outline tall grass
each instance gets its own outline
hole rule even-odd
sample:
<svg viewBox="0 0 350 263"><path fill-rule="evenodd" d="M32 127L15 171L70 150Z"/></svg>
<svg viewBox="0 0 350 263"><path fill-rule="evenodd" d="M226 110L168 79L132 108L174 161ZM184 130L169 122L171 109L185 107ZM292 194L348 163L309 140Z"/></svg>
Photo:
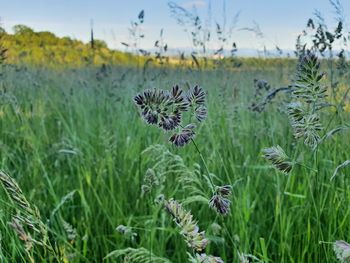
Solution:
<svg viewBox="0 0 350 263"><path fill-rule="evenodd" d="M349 136L345 132L333 136L318 149L317 185L313 179L314 174L307 167L297 166L286 176L275 170L261 158L261 149L279 144L291 159L305 163L312 163L314 157L307 146L295 139L283 106L290 99L288 94L280 94L260 113L249 110L249 106L254 97L254 78L265 78L272 87L287 86L294 70L290 69L284 76L278 71L251 70L231 71L200 71L168 69L165 76L145 82L141 71L130 68L112 68L110 74L96 78L97 68L55 71L5 67L2 76L0 114L0 168L17 181L28 201L40 211L41 220L49 226L56 252L60 259L75 262L100 262L104 257L106 262L120 262L124 256L138 258L135 254L155 256L159 262L187 262L186 245L164 209L153 202L157 195L157 189L146 195L141 191L146 171L155 165L166 151L159 151L155 156L144 150L157 144L163 145L175 157L175 163L162 162L165 179L162 186L162 192L166 198L176 197L187 210L191 210L210 243L205 253L219 256L226 262L239 262L246 253L263 262L337 262L331 245L326 243L340 239L349 240L350 189L346 175L350 168L339 169L337 176L330 181L336 167L349 158ZM168 143L168 136L155 127L145 127L132 101L134 94L148 87L171 87L175 82L185 87L200 83L208 93L208 118L198 131L196 141L206 159L208 168L218 182L233 185L233 194L230 214L223 218L203 204L203 200L186 200L192 185L183 175L185 171L190 174L205 174L204 166L193 147L177 148ZM0 257L3 262L24 262L28 260L25 248L8 224L16 208L1 189L0 238ZM56 260L35 249L32 255L37 262L47 262ZM332 124L349 123L349 114L339 110ZM115 229L120 225L128 227L137 235L124 235ZM323 112L323 119L331 118L335 113L331 110ZM106 256L117 249L121 257Z"/></svg>

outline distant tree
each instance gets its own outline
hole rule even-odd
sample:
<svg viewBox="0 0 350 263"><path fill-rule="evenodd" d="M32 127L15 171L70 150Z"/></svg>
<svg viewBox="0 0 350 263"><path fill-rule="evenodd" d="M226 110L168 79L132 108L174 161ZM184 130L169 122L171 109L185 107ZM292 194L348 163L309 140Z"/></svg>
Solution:
<svg viewBox="0 0 350 263"><path fill-rule="evenodd" d="M48 45L56 45L58 42L59 38L56 37L53 33L46 31L42 32L38 32L37 35L40 40L45 46Z"/></svg>
<svg viewBox="0 0 350 263"><path fill-rule="evenodd" d="M20 25L17 25L13 26L14 35L15 34L21 34L30 33L30 34L34 33L34 30L27 26L19 24Z"/></svg>
<svg viewBox="0 0 350 263"><path fill-rule="evenodd" d="M99 49L104 48L108 48L108 47L105 41L101 40L94 40L94 48Z"/></svg>
<svg viewBox="0 0 350 263"><path fill-rule="evenodd" d="M48 31L36 32L28 26L22 25L17 25L13 27L14 34L8 34L0 26L0 64L6 57L6 62L10 64L18 64L41 65L53 67L62 66L68 66L77 67L89 65L116 64L137 64L137 58L131 54L129 56L118 51L110 50L105 41L94 39L94 48L92 52L90 43L84 43L79 40L72 39L68 37L59 38L54 34Z"/></svg>
<svg viewBox="0 0 350 263"><path fill-rule="evenodd" d="M2 32L1 28L2 30L3 28L0 27L0 61L0 65L3 64L6 58L7 48L4 47L3 42L4 37L6 33L4 29Z"/></svg>
<svg viewBox="0 0 350 263"><path fill-rule="evenodd" d="M59 40L59 45L67 46L71 46L73 44L73 40L69 37L64 37L60 39Z"/></svg>

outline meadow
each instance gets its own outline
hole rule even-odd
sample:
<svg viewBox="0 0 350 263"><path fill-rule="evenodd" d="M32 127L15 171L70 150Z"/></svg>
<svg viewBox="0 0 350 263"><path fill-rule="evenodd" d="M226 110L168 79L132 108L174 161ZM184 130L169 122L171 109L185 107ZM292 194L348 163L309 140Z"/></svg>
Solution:
<svg viewBox="0 0 350 263"><path fill-rule="evenodd" d="M350 66L346 51L332 48L337 39L345 45L350 39L340 20L333 31L320 22L309 20L307 26L313 41L301 43L302 33L298 38L294 58L238 58L235 46L230 57L224 57L224 39L217 59L194 51L187 59L166 57L167 48L163 45L153 54L143 54L139 49L135 54L110 51L103 42L96 42L95 46L56 37L45 32L37 33L21 25L13 36L0 31L0 190L0 262L165 262L219 263L224 262L300 263L350 262L350 213L349 156L350 102ZM138 23L143 23L143 10L138 17ZM38 46L44 40L55 44ZM69 42L74 44L66 50L62 47ZM22 55L24 45L29 49ZM32 52L28 40L36 51Z"/></svg>
<svg viewBox="0 0 350 263"><path fill-rule="evenodd" d="M62 260L72 262L99 262L109 253L117 249L144 248L155 256L167 258L172 262L187 262L186 246L167 213L153 201L160 192L166 197L182 201L184 206L192 212L210 241L207 251L222 258L226 262L239 262L239 253L251 254L262 262L336 262L331 242L340 239L347 239L349 231L349 187L345 173L330 181L335 168L349 157L349 137L346 133L333 136L319 146L316 160L313 152L299 140L294 139L291 127L283 109L284 101L290 99L288 94L279 95L262 113L250 110L249 106L255 98L254 78L263 77L274 87L287 84L295 68L287 68L282 72L276 69L231 71L221 70L201 71L188 69L162 70L161 77L146 81L141 71L134 68L113 68L102 78L95 79L98 68L53 71L49 70L7 67L2 72L1 137L1 169L16 179L29 203L36 206L40 212L42 220L50 226L50 235ZM147 88L159 87L169 89L176 83L185 88L199 83L208 94L208 118L198 131L195 140L217 182L232 185L231 213L223 217L216 214L195 191L210 195L208 189L186 178L205 173L203 164L192 145L180 148L170 145L167 134L143 122L132 99L137 92ZM23 245L9 225L16 206L1 190L1 262L28 261ZM274 169L262 158L261 149L279 144L295 161L311 164L313 171L306 167L295 167L288 176ZM149 193L143 195L141 189L147 168L152 168L158 173L166 172L164 182ZM329 110L322 114L323 119L335 118L332 125L349 123L349 113ZM40 262L56 260L36 247L33 257ZM121 225L131 228L123 235L115 229ZM122 262L123 254L120 258L108 257L105 262ZM151 72L157 74L158 68Z"/></svg>

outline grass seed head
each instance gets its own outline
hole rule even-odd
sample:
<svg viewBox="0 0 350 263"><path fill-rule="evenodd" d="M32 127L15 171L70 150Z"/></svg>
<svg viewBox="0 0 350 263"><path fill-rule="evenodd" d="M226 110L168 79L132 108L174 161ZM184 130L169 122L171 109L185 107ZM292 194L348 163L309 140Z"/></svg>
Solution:
<svg viewBox="0 0 350 263"><path fill-rule="evenodd" d="M197 85L195 86L189 90L187 95L188 101L192 104L201 105L205 105L206 94L205 93L203 89Z"/></svg>
<svg viewBox="0 0 350 263"><path fill-rule="evenodd" d="M26 250L28 251L32 249L33 245L33 241L29 233L27 233L24 229L23 225L19 219L15 216L14 216L9 224L10 227L15 231L19 238L21 240L24 242Z"/></svg>
<svg viewBox="0 0 350 263"><path fill-rule="evenodd" d="M333 247L335 253L338 260L342 263L350 263L350 244L342 240L337 240L339 241L334 242Z"/></svg>
<svg viewBox="0 0 350 263"><path fill-rule="evenodd" d="M284 151L279 145L268 148L266 148L262 150L264 158L269 161L273 164L275 168L286 174L287 174L291 171L292 167L292 163L289 158Z"/></svg>
<svg viewBox="0 0 350 263"><path fill-rule="evenodd" d="M150 90L148 89L138 94L134 98L134 102L140 109L142 118L149 124L158 126L165 131L173 130L179 126L180 126L182 119L182 112L189 110L190 102L188 97L178 85L174 85L170 91L156 89ZM193 92L193 101L200 103L204 102L204 100L201 89L196 88ZM196 115L198 120L204 120L206 116L206 110L204 106L198 109Z"/></svg>
<svg viewBox="0 0 350 263"><path fill-rule="evenodd" d="M116 231L118 232L126 238L132 240L130 241L135 241L136 236L137 238L137 233L133 232L131 227L130 227L123 225L119 225L116 227Z"/></svg>
<svg viewBox="0 0 350 263"><path fill-rule="evenodd" d="M230 185L223 185L225 186L221 186L217 187L216 192L217 190L217 193L224 197L227 197L231 195L232 190L232 186Z"/></svg>
<svg viewBox="0 0 350 263"><path fill-rule="evenodd" d="M148 124L152 124L154 125L158 124L161 117L165 118L169 115L168 110L172 103L171 98L169 92L164 91L155 89L151 90L148 89L134 97L134 101L136 105L140 108L142 117Z"/></svg>
<svg viewBox="0 0 350 263"><path fill-rule="evenodd" d="M226 215L228 214L230 210L230 206L231 202L229 198L230 198L232 190L232 187L229 185L223 185L225 186L220 186L216 187L216 189L215 193L212 197L209 202L209 206L214 209L217 213L222 215Z"/></svg>
<svg viewBox="0 0 350 263"><path fill-rule="evenodd" d="M23 193L21 189L13 178L3 172L0 171L0 180L3 185L4 189L5 189L12 201L22 209L31 213L32 211L31 207L29 203L23 194Z"/></svg>
<svg viewBox="0 0 350 263"><path fill-rule="evenodd" d="M314 107L318 108L323 103L327 93L327 88L321 83L324 73L320 72L320 63L316 55L312 52L308 51L308 52L299 58L299 62L297 68L296 80L295 81L293 93L294 97L300 99L309 104L313 104Z"/></svg>
<svg viewBox="0 0 350 263"><path fill-rule="evenodd" d="M174 129L180 125L182 116L181 113L182 112L174 112L169 115L165 113L161 115L160 114L160 118L159 127L166 131L174 130Z"/></svg>
<svg viewBox="0 0 350 263"><path fill-rule="evenodd" d="M304 143L309 146L313 148L317 145L320 140L320 137L318 133L319 131L323 130L323 128L319 120L319 118L317 114L313 114L305 117L304 121L299 123L295 124L295 136L298 137L303 137L305 138Z"/></svg>
<svg viewBox="0 0 350 263"><path fill-rule="evenodd" d="M33 245L28 243L29 240L38 245L43 246L51 250L52 248L47 245L48 237L48 230L47 225L42 222L39 210L28 202L21 189L15 180L4 172L0 171L0 181L2 184L9 197L12 201L16 208L17 214L13 217L11 222L9 223L10 225L18 235L20 239L24 241L26 248L30 247ZM33 236L36 234L37 238L31 238L29 233L26 233L31 230Z"/></svg>
<svg viewBox="0 0 350 263"><path fill-rule="evenodd" d="M207 108L205 106L201 105L195 108L195 115L196 119L200 122L204 121L207 117Z"/></svg>
<svg viewBox="0 0 350 263"><path fill-rule="evenodd" d="M174 134L170 137L169 141L178 147L181 147L187 144L195 137L195 132L192 130L196 127L195 126L194 124L190 124L181 129L180 132Z"/></svg>
<svg viewBox="0 0 350 263"><path fill-rule="evenodd" d="M154 186L159 185L159 180L157 176L155 171L153 169L149 168L146 172L144 177L142 186L141 187L142 193L145 194L150 192Z"/></svg>
<svg viewBox="0 0 350 263"><path fill-rule="evenodd" d="M229 213L230 209L230 200L216 193L216 194L213 195L209 202L209 206L215 210L218 213L222 215L226 215Z"/></svg>
<svg viewBox="0 0 350 263"><path fill-rule="evenodd" d="M175 106L178 111L187 111L190 105L187 97L184 93L182 89L177 85L176 85L172 87L171 92L171 96Z"/></svg>
<svg viewBox="0 0 350 263"><path fill-rule="evenodd" d="M174 85L170 91L159 90L157 89L150 90L148 89L136 95L134 99L135 104L139 107L142 117L146 123L157 126L166 132L171 131L181 126L181 129L172 135L169 140L172 143L176 146L181 147L186 145L194 138L195 134L194 130L195 126L194 124L190 124L183 127L181 124L183 116L182 117L183 112L187 111L191 106L192 112L199 123L203 121L207 118L207 109L205 105L205 99L206 95L203 89L199 86L195 86L186 93L177 85ZM144 190L148 191L148 186L143 186Z"/></svg>
<svg viewBox="0 0 350 263"><path fill-rule="evenodd" d="M71 241L75 240L77 236L77 230L69 223L64 220L62 220L62 224L63 228L64 229L68 240Z"/></svg>
<svg viewBox="0 0 350 263"><path fill-rule="evenodd" d="M205 237L205 231L200 232L196 222L193 218L192 214L184 209L180 203L173 199L168 200L170 201L165 201L164 205L166 209L172 216L174 220L181 230L180 232L185 239L187 245L196 251L199 252L203 251L207 245L209 241Z"/></svg>
<svg viewBox="0 0 350 263"><path fill-rule="evenodd" d="M306 114L306 112L303 106L300 102L292 102L287 105L287 112L292 125L297 123L303 120Z"/></svg>
<svg viewBox="0 0 350 263"><path fill-rule="evenodd" d="M216 257L211 255L208 255L204 253L200 254L196 254L194 258L192 255L189 255L190 259L189 257L191 263L224 263L224 262L220 257Z"/></svg>

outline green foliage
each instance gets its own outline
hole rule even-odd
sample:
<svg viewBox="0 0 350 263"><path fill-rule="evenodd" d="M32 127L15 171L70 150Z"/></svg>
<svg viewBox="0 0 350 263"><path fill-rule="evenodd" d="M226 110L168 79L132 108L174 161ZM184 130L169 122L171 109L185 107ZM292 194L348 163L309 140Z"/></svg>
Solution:
<svg viewBox="0 0 350 263"><path fill-rule="evenodd" d="M27 26L23 25L15 25L13 28L14 34L18 35L22 34L26 34L30 35L34 33L34 30Z"/></svg>
<svg viewBox="0 0 350 263"><path fill-rule="evenodd" d="M153 202L161 192L166 199L175 198L194 214L199 227L209 241L205 254L219 256L226 262L238 262L243 255L253 255L263 262L331 262L336 260L332 245L320 244L320 241L348 240L350 207L348 166L339 169L336 177L330 181L335 168L349 158L347 146L350 142L347 129L332 135L319 146L317 153L318 163L312 166L317 172L296 164L286 177L275 171L261 156L261 148L279 144L293 161L311 164L314 156L302 140L295 140L285 112L280 109L290 95L281 93L260 113L249 111L248 106L255 94L254 79L263 77L273 87L289 84L288 79L295 71L287 71L283 74L276 68L241 70L238 74L227 71L188 71L180 69L165 69L166 75L146 82L140 68L115 67L50 70L41 68L31 69L21 66L4 66L0 93L0 168L16 180L28 202L39 209L42 221L50 227L50 237L55 236L59 257L70 262L99 262L113 251L121 258L108 257L105 262L117 262L134 252L168 259L172 262L188 262L188 248L164 209ZM168 143L168 136L154 126L146 127L132 101L133 95L149 87L165 88L177 83L186 88L197 82L208 92L208 118L198 131L196 141L206 159L209 169L214 175L215 182L232 185L231 212L222 219L207 204L208 188L201 178L206 170L193 147L177 148ZM9 225L14 209L4 191L0 189L1 202L0 206L1 262L29 262L23 243ZM331 127L350 122L348 113L340 111L336 114L327 107L322 113L322 119L326 121L335 116ZM147 194L142 192L146 171L150 168L154 170L159 182ZM131 227L134 238L122 235L115 229L120 225ZM48 255L35 253L36 262L48 262ZM161 69L154 68L148 73L157 75Z"/></svg>
<svg viewBox="0 0 350 263"><path fill-rule="evenodd" d="M93 51L88 43L86 44L81 41L72 39L68 37L59 38L52 33L46 31L40 32L36 32L32 29L24 25L17 25L13 27L14 34L8 34L2 29L0 33L2 37L1 42L4 48L8 49L7 56L7 64L22 64L38 66L43 64L47 67L79 67L89 65L115 64L132 65L136 65L146 59L136 57L130 54L112 50L108 48L106 43L101 40L95 40Z"/></svg>
<svg viewBox="0 0 350 263"><path fill-rule="evenodd" d="M145 71L149 64L152 64L151 69L157 66L175 67L176 66L184 68L198 67L206 69L218 66L237 71L263 67L273 70L278 65L288 68L295 65L296 60L288 58L270 58L266 59L260 58L233 58L213 59L207 59L198 57L194 58L198 65L193 65L192 58L169 58L164 55L168 45L163 46L159 46L154 59L158 63L149 63L153 61L149 54L142 56L133 54L109 49L106 43L101 40L94 40L94 49L91 49L91 44L86 44L81 41L73 39L69 37L58 37L49 31L36 32L32 29L24 25L17 25L13 28L14 34L7 33L0 27L0 53L2 48L7 51L6 55L8 64L12 64L34 66L43 66L53 68L61 68L68 67L73 68L82 67L90 65L100 65L104 64L115 65L134 65L143 66Z"/></svg>
<svg viewBox="0 0 350 263"><path fill-rule="evenodd" d="M128 249L124 249L116 250L110 253L106 256L106 259L111 258L117 258L124 257L124 262L137 263L171 263L171 261L170 261L165 258L155 256L152 252L144 248L132 249L134 248L126 248Z"/></svg>

